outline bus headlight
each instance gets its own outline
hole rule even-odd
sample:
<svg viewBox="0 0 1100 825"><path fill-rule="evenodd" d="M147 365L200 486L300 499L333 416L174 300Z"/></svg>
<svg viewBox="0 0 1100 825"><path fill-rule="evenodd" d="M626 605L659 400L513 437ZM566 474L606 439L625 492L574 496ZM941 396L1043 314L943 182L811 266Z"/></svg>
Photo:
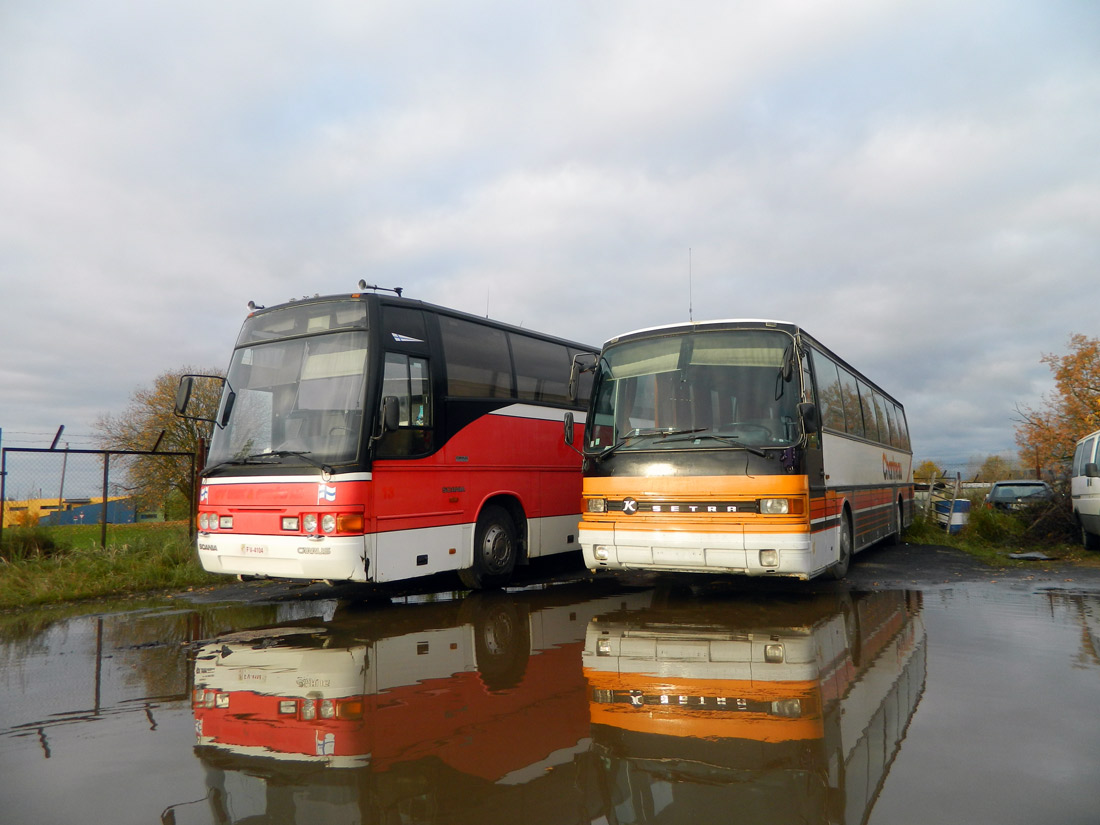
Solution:
<svg viewBox="0 0 1100 825"><path fill-rule="evenodd" d="M765 646L764 654L765 662L770 663L782 663L784 660L784 648L782 644L778 643L772 643Z"/></svg>
<svg viewBox="0 0 1100 825"><path fill-rule="evenodd" d="M303 531L312 534L317 532L317 516L314 514L305 514L302 518Z"/></svg>
<svg viewBox="0 0 1100 825"><path fill-rule="evenodd" d="M779 566L779 554L777 550L771 549L759 551L759 561L761 566L767 568L775 568Z"/></svg>
<svg viewBox="0 0 1100 825"><path fill-rule="evenodd" d="M326 533L332 533L336 527L336 516L332 514L327 514L322 517L322 530Z"/></svg>
<svg viewBox="0 0 1100 825"><path fill-rule="evenodd" d="M776 715L789 718L799 718L802 714L802 708L800 699L793 698L778 700L772 702L772 712Z"/></svg>
<svg viewBox="0 0 1100 825"><path fill-rule="evenodd" d="M596 546L593 551L593 554L596 560L601 561L607 561L609 558L609 550L604 546Z"/></svg>
<svg viewBox="0 0 1100 825"><path fill-rule="evenodd" d="M761 514L782 515L787 515L790 511L789 500L784 498L768 498L759 500L759 511Z"/></svg>
<svg viewBox="0 0 1100 825"><path fill-rule="evenodd" d="M590 513L605 513L607 510L607 500L603 498L591 498L587 500L587 511Z"/></svg>

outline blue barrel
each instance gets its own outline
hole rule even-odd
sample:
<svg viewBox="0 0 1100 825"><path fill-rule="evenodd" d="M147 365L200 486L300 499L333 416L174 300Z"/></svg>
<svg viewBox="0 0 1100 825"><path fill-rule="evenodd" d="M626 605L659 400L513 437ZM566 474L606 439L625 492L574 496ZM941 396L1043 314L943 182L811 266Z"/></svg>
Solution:
<svg viewBox="0 0 1100 825"><path fill-rule="evenodd" d="M935 503L937 522L946 528L948 533L953 534L959 533L968 522L970 509L970 500L959 499L952 501L940 501Z"/></svg>

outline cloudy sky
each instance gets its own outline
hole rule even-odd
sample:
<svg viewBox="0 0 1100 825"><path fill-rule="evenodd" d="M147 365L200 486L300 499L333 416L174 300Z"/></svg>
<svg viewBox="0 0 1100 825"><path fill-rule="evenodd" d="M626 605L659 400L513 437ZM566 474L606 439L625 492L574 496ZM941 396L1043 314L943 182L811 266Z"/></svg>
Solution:
<svg viewBox="0 0 1100 825"><path fill-rule="evenodd" d="M622 331L687 319L766 317L798 322L906 404L917 457L962 470L974 456L1014 455L1014 406L1039 403L1053 385L1042 354L1065 352L1070 333L1098 334L1100 238L1100 5L1089 0L722 0L693 2L468 0L456 2L99 1L4 0L0 8L0 416L4 446L48 446L60 424L71 447L89 447L96 417L123 411L133 391L179 366L224 367L249 300L268 305L304 295L350 292L359 280L405 288L406 295L597 344Z"/></svg>

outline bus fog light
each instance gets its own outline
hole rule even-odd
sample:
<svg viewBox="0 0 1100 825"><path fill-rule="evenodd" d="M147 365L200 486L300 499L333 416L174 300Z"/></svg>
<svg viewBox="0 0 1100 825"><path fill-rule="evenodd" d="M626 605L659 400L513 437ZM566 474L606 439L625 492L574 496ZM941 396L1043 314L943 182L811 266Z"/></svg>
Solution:
<svg viewBox="0 0 1100 825"><path fill-rule="evenodd" d="M770 498L759 500L760 513L775 515L788 514L790 510L789 499Z"/></svg>
<svg viewBox="0 0 1100 825"><path fill-rule="evenodd" d="M774 568L779 566L779 551L772 549L767 550L761 550L759 554L759 562L762 567L769 568Z"/></svg>
<svg viewBox="0 0 1100 825"><path fill-rule="evenodd" d="M299 519L296 517L283 517L281 521L282 529L285 531L293 531L295 532L299 530Z"/></svg>
<svg viewBox="0 0 1100 825"><path fill-rule="evenodd" d="M769 644L765 646L764 654L765 662L770 663L782 663L784 660L784 648L782 644Z"/></svg>
<svg viewBox="0 0 1100 825"><path fill-rule="evenodd" d="M607 561L609 558L609 553L607 548L603 546L596 546L594 549L593 554L596 560L603 561Z"/></svg>
<svg viewBox="0 0 1100 825"><path fill-rule="evenodd" d="M591 513L605 513L607 510L607 501L603 498L591 498L587 500L587 511Z"/></svg>
<svg viewBox="0 0 1100 825"><path fill-rule="evenodd" d="M233 517L224 515L219 518L218 522L218 526L222 529L232 529L233 525Z"/></svg>

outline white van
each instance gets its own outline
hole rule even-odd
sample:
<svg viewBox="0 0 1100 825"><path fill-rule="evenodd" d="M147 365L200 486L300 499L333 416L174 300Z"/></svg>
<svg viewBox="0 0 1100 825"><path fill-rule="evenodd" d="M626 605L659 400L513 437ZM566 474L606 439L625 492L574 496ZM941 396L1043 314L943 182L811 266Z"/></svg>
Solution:
<svg viewBox="0 0 1100 825"><path fill-rule="evenodd" d="M1100 470L1097 465L1100 458L1097 454L1100 441L1100 429L1084 437L1077 442L1073 462L1071 487L1072 503L1075 518L1082 531L1082 541L1087 550L1100 550Z"/></svg>

